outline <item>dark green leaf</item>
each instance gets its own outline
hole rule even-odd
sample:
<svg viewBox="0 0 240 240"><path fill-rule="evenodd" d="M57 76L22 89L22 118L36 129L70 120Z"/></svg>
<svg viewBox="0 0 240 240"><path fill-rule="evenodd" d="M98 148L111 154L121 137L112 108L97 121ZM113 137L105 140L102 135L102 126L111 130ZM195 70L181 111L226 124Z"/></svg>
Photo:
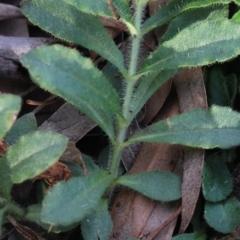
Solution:
<svg viewBox="0 0 240 240"><path fill-rule="evenodd" d="M214 104L217 105L223 106L227 106L231 107L233 105L233 101L236 95L237 91L237 79L235 74L231 74L227 76L223 75L219 66L217 66L212 69L211 69L206 78L205 82L208 99L208 103L210 106Z"/></svg>
<svg viewBox="0 0 240 240"><path fill-rule="evenodd" d="M239 219L240 213L240 202L234 198L233 198L228 199L228 200L216 203L206 202L204 214L204 217L209 225L213 228L219 232L225 233L229 233L233 231L240 223L240 217Z"/></svg>
<svg viewBox="0 0 240 240"><path fill-rule="evenodd" d="M28 179L30 179L36 176L44 171L56 162L65 150L67 143L67 138L59 134L51 132L34 132L20 137L16 144L9 147L7 152L0 162L0 188L10 186L15 183L20 183Z"/></svg>
<svg viewBox="0 0 240 240"><path fill-rule="evenodd" d="M119 116L121 115L121 111L120 100L116 92L105 77L93 64L89 59L83 57L75 50L58 45L47 46L40 47L30 52L21 58L21 63L29 69L30 74L35 82L39 84L43 88L63 98L81 110L90 117L108 134L111 139L114 135L114 130L113 126L114 122L113 113Z"/></svg>
<svg viewBox="0 0 240 240"><path fill-rule="evenodd" d="M63 1L49 0L29 0L21 3L21 7L24 14L28 17L31 22L48 32L61 39L71 42L79 44L85 47L98 53L119 68L121 72L126 72L123 56L111 38L103 27L99 20L97 16L90 15L85 13L78 10L73 6Z"/></svg>
<svg viewBox="0 0 240 240"><path fill-rule="evenodd" d="M203 174L202 185L203 190L203 194L206 200L213 202L215 202L220 201L224 199L231 193L233 185L233 178L228 169L221 156L215 155L216 154L211 154L206 158L202 174Z"/></svg>
<svg viewBox="0 0 240 240"><path fill-rule="evenodd" d="M104 199L102 199L99 204L97 210L87 216L82 220L81 225L82 234L84 238L84 240L104 240L108 239L112 229L112 223L111 218L108 211L108 200Z"/></svg>
<svg viewBox="0 0 240 240"><path fill-rule="evenodd" d="M158 71L164 69L172 69L190 66L190 67L210 64L216 62L223 62L240 54L240 25L227 19L216 19L218 20L200 21L196 24L182 30L171 39L162 43L155 52L153 52L143 63L142 70L136 74L139 75L153 71Z"/></svg>
<svg viewBox="0 0 240 240"><path fill-rule="evenodd" d="M89 1L83 0L64 0L65 2L74 6L80 10L81 11L91 14L97 15L99 16L112 17L114 16L110 9L106 0L97 0L99 1L93 0L87 0Z"/></svg>
<svg viewBox="0 0 240 240"><path fill-rule="evenodd" d="M26 114L21 117L16 121L11 129L4 138L6 142L10 145L16 143L19 138L20 137L24 135L32 132L37 130L37 124L36 119L33 113L28 113L30 114Z"/></svg>
<svg viewBox="0 0 240 240"><path fill-rule="evenodd" d="M125 23L129 30L132 36L136 35L137 33L137 31L134 25L132 20L133 18L131 11L129 7L129 4L127 0L111 0L118 13L120 16L121 21L123 21Z"/></svg>
<svg viewBox="0 0 240 240"><path fill-rule="evenodd" d="M196 232L188 234L183 234L173 237L172 240L206 240L207 238L206 234L205 234L201 232Z"/></svg>
<svg viewBox="0 0 240 240"><path fill-rule="evenodd" d="M125 175L116 179L115 183L118 184L129 187L130 188L141 193L146 196L155 200L164 201L172 201L181 198L181 181L179 177L174 174L169 172L164 172L154 171L152 172L145 172L137 174L129 175Z"/></svg>
<svg viewBox="0 0 240 240"><path fill-rule="evenodd" d="M199 147L209 149L217 147L222 148L229 148L240 144L240 114L231 110L232 109L225 107L213 106L208 110L206 111L198 109L175 116L159 122L137 132L129 139L126 145L136 142L162 142L174 144L180 144L195 147Z"/></svg>
<svg viewBox="0 0 240 240"><path fill-rule="evenodd" d="M42 207L41 204L35 204L27 207L25 218L28 220L36 223L44 229L49 230L50 225L43 222L42 223L41 216L41 211ZM77 226L78 224L75 223L71 225L66 227L67 226L52 226L51 231L52 232L56 233L68 231Z"/></svg>
<svg viewBox="0 0 240 240"><path fill-rule="evenodd" d="M93 159L88 156L84 154L82 154L82 156L83 160L88 172L88 174L94 173L100 171L100 168L95 164Z"/></svg>
<svg viewBox="0 0 240 240"><path fill-rule="evenodd" d="M97 208L101 197L106 189L113 180L113 177L104 171L100 171L84 177L80 177L72 178L66 182L61 182L51 188L49 192L43 201L42 206L42 213L41 217L42 221L51 225L58 225L67 226L72 224L77 223L93 210Z"/></svg>
<svg viewBox="0 0 240 240"><path fill-rule="evenodd" d="M228 4L231 2L228 0L184 0L186 1L172 0L167 6L162 8L146 21L143 25L142 30L144 34L145 34L151 30L166 23L175 17L179 14L187 10L191 9L204 7L218 3L224 4Z"/></svg>
<svg viewBox="0 0 240 240"><path fill-rule="evenodd" d="M172 38L181 31L190 27L192 27L199 24L199 22L204 21L214 21L223 19L223 20L228 17L228 5L212 5L207 7L201 8L192 9L188 11L185 11L172 20L169 25L166 32L162 38L161 37L161 42L164 42L169 40Z"/></svg>
<svg viewBox="0 0 240 240"><path fill-rule="evenodd" d="M0 208L0 236L2 236L2 230L3 218L4 214L6 211L7 210L7 206L6 206L2 208Z"/></svg>
<svg viewBox="0 0 240 240"><path fill-rule="evenodd" d="M16 119L17 113L19 112L21 105L21 101L20 97L8 94L2 94L4 95L0 95L0 139L4 137L4 136L12 126L14 122Z"/></svg>
<svg viewBox="0 0 240 240"><path fill-rule="evenodd" d="M159 87L169 79L180 71L180 69L174 69L169 70L165 70L158 72L151 73L143 77L140 82L138 86L137 86L133 96L130 108L131 113L131 117L130 122L135 117L142 108L146 102Z"/></svg>

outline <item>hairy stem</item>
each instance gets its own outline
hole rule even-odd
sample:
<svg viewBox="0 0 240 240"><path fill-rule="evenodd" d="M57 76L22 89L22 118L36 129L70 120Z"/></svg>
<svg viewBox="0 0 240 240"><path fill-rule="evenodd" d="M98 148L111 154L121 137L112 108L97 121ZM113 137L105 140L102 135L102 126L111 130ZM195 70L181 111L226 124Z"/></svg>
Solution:
<svg viewBox="0 0 240 240"><path fill-rule="evenodd" d="M112 158L110 161L109 168L109 172L115 176L116 177L117 177L119 165L123 148L123 144L125 140L127 130L131 122L128 120L131 119L131 114L130 110L129 110L133 94L136 81L136 79L132 76L134 76L137 70L138 59L141 37L141 21L144 5L137 3L136 6L136 13L134 21L136 29L137 29L138 33L137 35L133 37L132 42L132 46L130 59L128 73L128 79L126 79L126 88L122 110L123 115L126 120L126 124L121 124L119 123L116 141L113 145L113 153Z"/></svg>

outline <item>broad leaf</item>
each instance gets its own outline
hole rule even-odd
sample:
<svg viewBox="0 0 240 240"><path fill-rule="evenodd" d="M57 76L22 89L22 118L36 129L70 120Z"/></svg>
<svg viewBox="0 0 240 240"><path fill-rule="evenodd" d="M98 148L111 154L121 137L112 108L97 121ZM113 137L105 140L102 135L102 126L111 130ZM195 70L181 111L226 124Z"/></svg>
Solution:
<svg viewBox="0 0 240 240"><path fill-rule="evenodd" d="M51 132L34 132L20 137L16 144L9 147L7 152L1 160L0 163L0 188L11 186L12 184L19 183L32 178L36 176L44 171L56 162L64 151L67 144L67 138L59 134Z"/></svg>
<svg viewBox="0 0 240 240"><path fill-rule="evenodd" d="M112 223L111 218L108 211L108 202L106 199L102 199L99 204L97 209L95 211L84 218L81 223L81 229L84 240L104 240L108 239L108 238L111 233L112 227Z"/></svg>
<svg viewBox="0 0 240 240"><path fill-rule="evenodd" d="M222 200L226 198L231 192L233 187L233 178L228 169L221 156L215 155L216 154L211 154L206 158L202 174L203 174L202 185L203 190L203 194L206 200L213 202L221 201Z"/></svg>
<svg viewBox="0 0 240 240"><path fill-rule="evenodd" d="M99 1L93 0L87 0L89 1L83 0L64 0L65 2L74 6L80 10L81 11L91 14L97 15L99 16L112 17L114 16L109 7L108 2L107 0L97 0Z"/></svg>
<svg viewBox="0 0 240 240"><path fill-rule="evenodd" d="M240 202L234 198L231 198L225 201L216 203L206 202L204 214L204 217L209 225L213 228L219 232L225 233L229 233L233 231L240 223L240 217L239 219L240 211Z"/></svg>
<svg viewBox="0 0 240 240"><path fill-rule="evenodd" d="M180 69L174 69L169 70L164 70L159 72L159 71L152 73L149 74L143 77L139 83L139 85L137 86L132 99L130 108L131 114L131 119L129 119L129 123L135 117L142 108L146 102L159 87L169 79L173 76L178 73Z"/></svg>
<svg viewBox="0 0 240 240"><path fill-rule="evenodd" d="M190 67L210 64L216 62L223 62L240 54L240 25L227 19L216 19L218 20L203 21L199 21L199 23L184 29L177 34L171 39L162 43L155 52L154 52L143 62L142 69L136 74L139 75L153 71L158 71L162 69L172 69L190 66Z"/></svg>
<svg viewBox="0 0 240 240"><path fill-rule="evenodd" d="M49 224L43 223L41 219L41 213L42 205L40 204L35 204L27 207L26 212L25 218L30 221L36 223L44 229L49 230ZM70 230L78 225L78 224L75 223L71 225L66 227L67 226L52 226L51 231L52 232L56 233L69 231Z"/></svg>
<svg viewBox="0 0 240 240"><path fill-rule="evenodd" d="M173 0L166 6L162 8L151 17L150 18L146 20L142 27L143 34L145 34L151 30L168 22L179 14L187 10L191 9L204 7L218 3L224 4L228 4L231 2L228 0L183 0L185 1L177 0Z"/></svg>
<svg viewBox="0 0 240 240"><path fill-rule="evenodd" d="M97 209L100 199L106 189L113 180L113 177L105 171L100 171L84 177L80 177L72 178L66 182L61 182L51 188L49 192L43 201L42 213L41 217L42 221L51 225L58 225L67 226L78 222L84 218L88 214L93 210Z"/></svg>
<svg viewBox="0 0 240 240"><path fill-rule="evenodd" d="M219 66L215 66L215 67L207 72L206 80L205 81L206 89L208 97L208 102L210 106L213 104L223 106L227 106L231 107L233 104L233 102L237 92L237 79L235 74L231 74L227 76L224 76L221 71Z"/></svg>
<svg viewBox="0 0 240 240"><path fill-rule="evenodd" d="M24 135L32 132L37 130L37 124L36 119L33 113L29 113L24 115L18 119L16 121L11 129L4 138L6 142L10 145L16 143L19 138L20 137Z"/></svg>
<svg viewBox="0 0 240 240"><path fill-rule="evenodd" d="M101 24L97 16L90 15L85 13L78 10L73 6L63 1L49 0L29 0L21 3L21 7L24 14L28 17L30 21L37 25L44 30L61 39L71 42L79 44L86 48L87 48L96 52L119 68L119 71L126 72L123 56L111 38L107 33Z"/></svg>
<svg viewBox="0 0 240 240"><path fill-rule="evenodd" d="M4 137L4 136L12 126L14 122L16 119L17 113L19 112L21 105L21 101L20 97L8 94L2 94L4 95L0 95L0 139Z"/></svg>
<svg viewBox="0 0 240 240"><path fill-rule="evenodd" d="M231 110L232 109L225 107L213 106L208 110L206 111L198 109L184 113L180 115L172 117L149 126L149 127L136 132L126 143L126 145L139 141L144 142L160 142L185 145L193 147L199 147L209 149L217 147L222 148L229 148L240 144L240 114Z"/></svg>
<svg viewBox="0 0 240 240"><path fill-rule="evenodd" d="M207 238L206 234L202 232L195 232L193 233L187 234L183 234L173 237L172 240L206 240Z"/></svg>
<svg viewBox="0 0 240 240"><path fill-rule="evenodd" d="M125 175L116 179L115 183L118 184L129 187L130 188L141 193L146 196L155 200L164 201L172 201L181 198L181 181L179 177L174 174L169 172L164 172L154 171L152 172L145 172L137 174L127 175Z"/></svg>
<svg viewBox="0 0 240 240"><path fill-rule="evenodd" d="M63 98L81 110L90 117L108 134L111 139L114 135L113 125L114 123L113 113L120 116L121 114L120 100L118 95L105 77L93 64L90 60L81 56L77 51L58 45L46 46L40 47L28 53L21 58L21 63L28 68L32 79L43 88Z"/></svg>

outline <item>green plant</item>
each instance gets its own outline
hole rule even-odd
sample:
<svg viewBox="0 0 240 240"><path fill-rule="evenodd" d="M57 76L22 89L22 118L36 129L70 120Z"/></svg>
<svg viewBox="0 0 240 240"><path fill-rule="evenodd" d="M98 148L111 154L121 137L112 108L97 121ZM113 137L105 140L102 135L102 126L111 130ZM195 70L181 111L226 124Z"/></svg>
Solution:
<svg viewBox="0 0 240 240"><path fill-rule="evenodd" d="M96 52L117 68L122 78L123 90L119 95L113 87L110 80L88 58L84 57L76 50L59 45L38 47L21 58L21 63L28 69L33 81L43 88L61 97L81 110L99 125L109 138L110 150L107 171L96 166L90 171L88 176L79 176L58 184L52 188L43 200L42 204L33 205L28 207L25 217L30 220L36 222L46 229L53 225L53 231L64 231L78 225L82 220L82 231L85 239L107 239L111 229L111 221L108 213L107 200L116 185L123 185L135 190L153 199L161 201L172 201L181 198L181 179L171 173L165 172L149 172L133 175L118 176L118 172L121 154L124 148L136 142L161 142L210 149L217 147L222 148L229 148L240 144L240 114L233 111L228 107L212 106L209 110L204 111L199 109L189 112L158 122L136 132L126 140L127 130L133 120L153 93L168 79L176 74L184 67L196 67L225 61L240 54L240 34L239 11L231 19L227 18L229 0L190 0L182 1L174 0L151 17L142 24L142 15L148 0L134 0L135 10L134 20L127 0L97 1L57 0L28 0L21 3L22 11L32 22L53 35L66 41L75 43ZM115 18L115 14L111 10L110 1L127 27L131 44L129 64L125 66L124 57L113 41L108 35L98 19L99 16ZM54 142L59 153L54 152L52 159L47 154L46 161L50 165L54 163L64 150L66 146L66 139L52 133L34 133L21 138L8 151L2 160L14 161L11 154L23 151L26 141L34 143L33 138L40 134L46 144ZM153 29L169 22L169 26L157 49L147 57L138 69L138 62L142 37ZM1 187L5 193L4 197L9 200L9 190L13 183L18 183L35 176L46 169L39 167L37 162L33 164L35 171L18 178L17 174L7 161L1 161L1 171L9 171L14 178L1 178ZM224 196L219 197L216 201L220 201L229 195L230 191L226 189ZM102 219L105 219L105 228L101 227ZM235 209L240 209L237 202ZM3 210L7 204L2 203ZM240 224L237 220L233 225ZM91 220L94 224L87 224ZM204 187L205 193L208 188Z"/></svg>

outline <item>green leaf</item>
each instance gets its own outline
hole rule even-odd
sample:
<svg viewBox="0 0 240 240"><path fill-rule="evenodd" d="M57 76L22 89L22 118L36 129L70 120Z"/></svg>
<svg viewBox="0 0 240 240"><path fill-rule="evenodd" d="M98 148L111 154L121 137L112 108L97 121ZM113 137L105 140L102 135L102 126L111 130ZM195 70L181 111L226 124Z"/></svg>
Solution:
<svg viewBox="0 0 240 240"><path fill-rule="evenodd" d="M118 13L120 16L120 20L124 22L128 28L132 36L136 35L138 33L136 27L134 25L132 20L133 18L131 11L129 7L129 4L127 0L111 0Z"/></svg>
<svg viewBox="0 0 240 240"><path fill-rule="evenodd" d="M171 39L162 43L155 52L154 52L142 63L142 70L137 73L138 76L142 74L163 69L172 69L190 66L188 67L200 66L214 63L215 62L223 62L240 54L240 25L227 19L215 19L217 20L205 21L200 21L196 24L182 30Z"/></svg>
<svg viewBox="0 0 240 240"><path fill-rule="evenodd" d="M202 182L203 194L206 200L213 202L215 202L220 201L224 199L231 193L233 186L233 178L228 169L221 156L215 155L216 154L211 154L206 158L205 163L203 167L203 173L202 171L203 177Z"/></svg>
<svg viewBox="0 0 240 240"><path fill-rule="evenodd" d="M40 204L35 204L27 207L25 218L26 219L32 222L34 222L36 223L44 229L49 230L49 224L43 223L41 219L41 215L42 205ZM67 226L52 226L51 231L52 232L56 233L69 231L70 230L78 225L78 224L75 223L71 225L66 227Z"/></svg>
<svg viewBox="0 0 240 240"><path fill-rule="evenodd" d="M109 17L114 17L114 16L110 9L106 0L97 0L99 1L93 0L87 0L89 1L83 0L64 0L65 2L74 6L81 11L82 11L86 13L92 14L100 16Z"/></svg>
<svg viewBox="0 0 240 240"><path fill-rule="evenodd" d="M231 198L225 201L216 203L206 202L205 206L204 217L209 225L213 228L219 232L225 233L229 233L233 231L240 223L240 217L239 219L240 211L240 202L234 198Z"/></svg>
<svg viewBox="0 0 240 240"><path fill-rule="evenodd" d="M118 184L129 187L130 188L141 193L146 196L155 200L164 201L172 201L181 198L181 181L179 177L174 174L169 172L164 172L154 171L152 172L145 172L137 174L129 175L125 175L116 179L115 183Z"/></svg>
<svg viewBox="0 0 240 240"><path fill-rule="evenodd" d="M145 34L151 30L168 22L179 14L187 10L193 9L196 8L200 8L205 7L219 3L222 4L228 4L231 2L228 0L186 0L182 1L178 0L173 0L166 6L162 8L153 15L153 16L146 20L142 27L142 31L144 35Z"/></svg>
<svg viewBox="0 0 240 240"><path fill-rule="evenodd" d="M121 115L121 109L119 96L105 77L93 64L89 59L83 57L75 50L64 47L60 45L56 45L52 46L46 46L40 47L28 53L21 58L21 63L28 68L33 81L40 85L43 88L65 99L73 105L80 109L91 118L107 133L110 138L113 138L114 134L114 119L112 115L115 114L119 116Z"/></svg>
<svg viewBox="0 0 240 240"><path fill-rule="evenodd" d="M2 236L2 230L3 218L5 211L6 213L7 207L6 205L5 207L1 208L0 211L0 236Z"/></svg>
<svg viewBox="0 0 240 240"><path fill-rule="evenodd" d="M126 143L126 145L136 142L161 142L175 144L180 144L193 147L199 147L209 149L217 147L222 148L229 148L240 144L240 114L231 110L232 109L225 107L213 106L208 110L206 111L199 109L187 112L177 116L172 117L149 126L149 127L136 132Z"/></svg>
<svg viewBox="0 0 240 240"><path fill-rule="evenodd" d="M20 137L24 135L32 132L37 130L37 124L36 119L33 113L29 113L24 115L18 119L16 121L11 129L4 138L6 142L10 145L16 143L19 138Z"/></svg>
<svg viewBox="0 0 240 240"><path fill-rule="evenodd" d="M9 147L7 152L1 160L0 163L0 188L11 186L12 184L19 183L32 178L36 176L44 171L56 162L64 151L67 144L67 138L59 134L51 132L34 132L20 137L16 144Z"/></svg>
<svg viewBox="0 0 240 240"><path fill-rule="evenodd" d="M208 97L208 103L210 106L214 104L217 105L223 106L227 106L231 107L233 105L233 101L237 93L237 79L235 74L231 74L227 76L224 76L221 71L220 66L216 66L211 69L206 78L205 82L207 95Z"/></svg>
<svg viewBox="0 0 240 240"><path fill-rule="evenodd" d="M134 93L131 103L130 107L131 117L130 122L135 117L145 104L146 102L159 87L169 79L180 71L180 69L174 69L168 70L159 71L148 74L145 77L144 75L135 90Z"/></svg>
<svg viewBox="0 0 240 240"><path fill-rule="evenodd" d="M95 164L93 159L88 156L84 154L82 154L82 156L86 169L87 167L88 174L94 173L100 171L100 168Z"/></svg>
<svg viewBox="0 0 240 240"><path fill-rule="evenodd" d="M4 136L12 126L16 118L17 113L20 111L21 105L21 99L20 97L8 94L2 94L4 95L0 95L0 139L4 137Z"/></svg>
<svg viewBox="0 0 240 240"><path fill-rule="evenodd" d="M173 237L172 240L206 240L207 238L206 234L202 232L195 232L193 233L187 234L183 234Z"/></svg>
<svg viewBox="0 0 240 240"><path fill-rule="evenodd" d="M30 21L44 30L61 39L71 42L79 44L86 48L87 48L96 52L119 68L120 71L125 73L126 71L124 64L124 60L122 54L116 46L114 42L108 34L100 22L97 16L90 15L85 13L78 10L73 6L63 1L49 0L29 0L21 3L21 7L24 14L28 17Z"/></svg>
<svg viewBox="0 0 240 240"><path fill-rule="evenodd" d="M172 38L181 31L190 27L194 27L192 26L197 25L202 21L214 21L223 19L223 20L228 17L229 12L228 5L212 5L207 7L201 8L193 9L184 12L172 20L169 25L166 32L162 38L161 37L161 42L164 42L169 40Z"/></svg>
<svg viewBox="0 0 240 240"><path fill-rule="evenodd" d="M66 182L61 182L52 187L49 192L44 199L42 205L42 213L41 217L42 221L51 225L58 225L67 226L78 222L84 218L88 214L93 210L97 208L101 197L106 189L113 180L113 176L109 175L106 171L100 171L84 177L80 177L72 178Z"/></svg>
<svg viewBox="0 0 240 240"><path fill-rule="evenodd" d="M108 200L104 199L102 199L99 204L97 209L95 211L84 218L81 223L81 229L84 240L104 240L108 239L108 238L111 233L112 227L112 223L111 218L108 211Z"/></svg>

